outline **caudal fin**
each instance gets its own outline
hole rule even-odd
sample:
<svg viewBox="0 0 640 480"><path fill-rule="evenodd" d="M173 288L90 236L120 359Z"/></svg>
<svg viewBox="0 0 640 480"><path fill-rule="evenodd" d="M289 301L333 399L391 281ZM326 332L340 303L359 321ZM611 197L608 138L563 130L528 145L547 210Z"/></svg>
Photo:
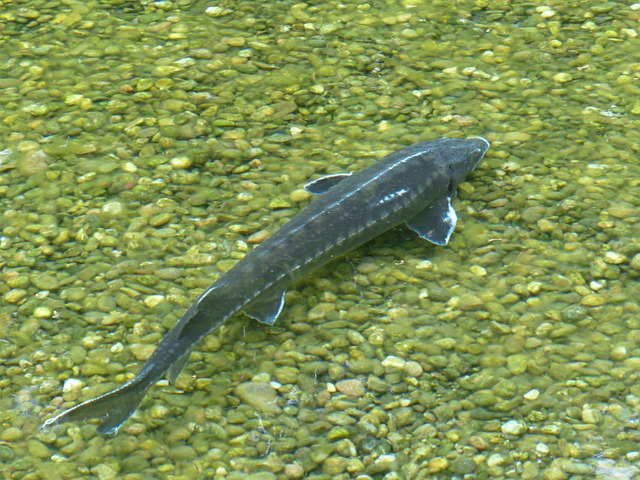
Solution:
<svg viewBox="0 0 640 480"><path fill-rule="evenodd" d="M62 423L95 418L99 418L103 421L97 428L97 432L101 434L112 435L116 433L124 422L132 415L142 400L150 384L144 381L133 379L116 389L77 405L45 421L41 428L45 428Z"/></svg>

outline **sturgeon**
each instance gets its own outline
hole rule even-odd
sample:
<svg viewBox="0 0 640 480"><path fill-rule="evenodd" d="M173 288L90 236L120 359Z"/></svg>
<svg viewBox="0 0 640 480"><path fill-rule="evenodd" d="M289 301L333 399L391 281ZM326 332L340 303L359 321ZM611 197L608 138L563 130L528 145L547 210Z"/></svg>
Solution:
<svg viewBox="0 0 640 480"><path fill-rule="evenodd" d="M458 218L450 203L457 187L475 167L490 146L489 142L480 136L465 139L443 138L417 143L388 155L359 172L325 176L306 185L307 190L320 196L221 276L195 300L177 323L166 335L136 376L118 388L74 406L45 421L43 428L67 422L96 418L102 419L96 430L102 434L115 434L136 409L151 386L167 374L172 384L186 362L191 351L200 340L234 314L241 312L264 324L273 325L282 310L285 291L292 283L323 265L403 222L421 237L436 245L447 245Z"/></svg>

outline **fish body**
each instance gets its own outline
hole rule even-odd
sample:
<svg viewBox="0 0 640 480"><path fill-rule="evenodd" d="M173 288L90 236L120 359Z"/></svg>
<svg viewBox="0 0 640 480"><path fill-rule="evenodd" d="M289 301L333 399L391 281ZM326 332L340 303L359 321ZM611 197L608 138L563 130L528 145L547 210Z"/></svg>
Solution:
<svg viewBox="0 0 640 480"><path fill-rule="evenodd" d="M198 297L163 340L135 377L118 388L73 407L46 421L45 427L65 422L97 417L103 419L96 431L105 434L114 434L138 406L150 386L167 374L174 381L194 346L205 336L230 317L241 311L262 323L274 324L284 304L284 293L291 284L319 267L403 222L422 237L437 245L445 245L454 229L457 218L450 202L458 186L484 155L490 145L484 138L471 137L466 139L445 138L417 143L388 155L371 166L352 174L328 175L305 186L310 192L321 194L302 211L223 274Z"/></svg>

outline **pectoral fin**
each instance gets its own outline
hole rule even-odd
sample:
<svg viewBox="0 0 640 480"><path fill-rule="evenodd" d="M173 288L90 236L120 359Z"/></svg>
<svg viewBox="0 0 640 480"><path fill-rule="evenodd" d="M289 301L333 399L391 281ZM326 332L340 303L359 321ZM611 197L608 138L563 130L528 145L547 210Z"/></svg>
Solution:
<svg viewBox="0 0 640 480"><path fill-rule="evenodd" d="M420 212L413 218L406 222L407 226L414 231L421 237L437 245L446 245L455 228L457 220L457 215L451 204L450 197L443 196L424 210Z"/></svg>
<svg viewBox="0 0 640 480"><path fill-rule="evenodd" d="M175 362L169 369L167 374L170 384L174 385L177 378L179 374L187 362L191 354L191 350L190 350Z"/></svg>
<svg viewBox="0 0 640 480"><path fill-rule="evenodd" d="M262 323L273 325L278 317L284 305L284 291L274 296L263 298L260 296L255 299L243 308L243 312L247 315Z"/></svg>
<svg viewBox="0 0 640 480"><path fill-rule="evenodd" d="M352 175L352 173L342 173L340 174L334 174L325 176L307 183L304 187L308 192L315 194L321 194L325 192L337 184L344 179Z"/></svg>

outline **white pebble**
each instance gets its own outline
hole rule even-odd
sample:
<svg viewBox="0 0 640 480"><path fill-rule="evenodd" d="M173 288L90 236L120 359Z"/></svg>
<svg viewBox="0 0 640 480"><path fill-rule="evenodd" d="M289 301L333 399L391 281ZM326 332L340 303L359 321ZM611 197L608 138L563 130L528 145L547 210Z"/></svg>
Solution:
<svg viewBox="0 0 640 480"><path fill-rule="evenodd" d="M84 382L80 380L72 378L68 378L64 383L63 388L63 393L77 392L78 391L85 386Z"/></svg>
<svg viewBox="0 0 640 480"><path fill-rule="evenodd" d="M50 318L53 316L53 312L50 308L46 307L36 307L34 310L34 317L43 319L44 318Z"/></svg>
<svg viewBox="0 0 640 480"><path fill-rule="evenodd" d="M187 157L182 156L180 157L175 157L170 160L171 165L175 168L182 169L186 169L192 166L192 161L191 159Z"/></svg>
<svg viewBox="0 0 640 480"><path fill-rule="evenodd" d="M627 257L623 255L616 252L611 251L607 251L604 255L604 261L609 264L620 264L624 263L628 261Z"/></svg>
<svg viewBox="0 0 640 480"><path fill-rule="evenodd" d="M504 464L506 460L504 456L498 453L494 453L496 454L493 454L488 458L486 463L488 467L493 468Z"/></svg>
<svg viewBox="0 0 640 480"><path fill-rule="evenodd" d="M149 308L153 308L159 305L163 302L164 302L165 297L162 295L148 295L144 300L144 304Z"/></svg>
<svg viewBox="0 0 640 480"><path fill-rule="evenodd" d="M503 434L510 435L521 435L525 433L527 429L526 425L521 421L515 420L511 420L502 425L501 430Z"/></svg>
<svg viewBox="0 0 640 480"><path fill-rule="evenodd" d="M545 444L541 442L537 444L536 443L535 451L541 455L548 455L550 451L549 447Z"/></svg>
<svg viewBox="0 0 640 480"><path fill-rule="evenodd" d="M402 370L406 364L405 360L397 356L389 355L380 363L385 369L385 371L389 372L393 372Z"/></svg>

